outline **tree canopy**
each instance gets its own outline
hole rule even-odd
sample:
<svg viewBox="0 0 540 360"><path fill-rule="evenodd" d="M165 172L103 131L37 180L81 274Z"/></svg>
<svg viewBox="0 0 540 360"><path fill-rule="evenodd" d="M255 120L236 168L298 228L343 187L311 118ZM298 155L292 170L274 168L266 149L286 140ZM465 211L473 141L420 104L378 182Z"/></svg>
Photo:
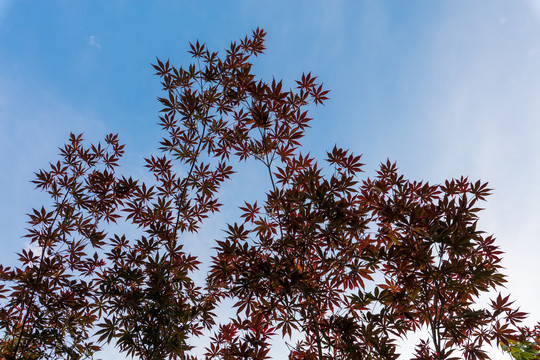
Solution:
<svg viewBox="0 0 540 360"><path fill-rule="evenodd" d="M383 162L373 179L362 175L362 157L336 145L320 160L303 151L301 140L310 125L309 107L328 101L328 92L312 73L303 74L293 89L286 89L281 80L264 81L251 72L254 58L263 53L265 32L257 28L251 35L231 44L222 55L197 42L189 46L194 63L179 67L158 59L153 66L163 88L159 124L164 134L157 154L144 159L151 182L120 174L119 165L125 148L116 134L108 134L101 143L87 145L81 135L72 134L60 153L61 160L36 173L35 186L50 195L52 205L30 211L27 236L35 248L19 252L20 267L0 267L1 327L0 354L7 359L93 358L104 343L114 344L126 355L144 359L266 359L276 337L288 339L288 359L398 359L399 341L427 328L426 337L417 345L414 359L487 359L490 344L503 348L518 359L534 359L540 348L540 326L529 328L521 324L527 315L514 306L509 295L497 294L486 307L477 303L480 296L499 290L506 281L500 264L502 253L493 238L476 228L482 204L491 191L487 184L463 177L436 184L406 179L392 161ZM201 261L183 249L188 234L197 234L210 215L221 210L220 189L236 170L240 161L255 161L272 183L261 203L245 201L239 220L227 225L223 237L217 240L205 281L197 282L193 276ZM196 357L189 339L208 336L211 340L203 355ZM236 315L228 320L219 317L219 306L227 300L232 301ZM109 225L122 222L136 227L138 235L118 233Z"/></svg>

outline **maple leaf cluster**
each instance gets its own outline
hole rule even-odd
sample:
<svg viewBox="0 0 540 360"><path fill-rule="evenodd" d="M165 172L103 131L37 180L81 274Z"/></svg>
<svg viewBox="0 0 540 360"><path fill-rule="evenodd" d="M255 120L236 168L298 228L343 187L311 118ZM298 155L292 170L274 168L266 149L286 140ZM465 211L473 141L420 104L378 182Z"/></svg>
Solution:
<svg viewBox="0 0 540 360"><path fill-rule="evenodd" d="M81 135L72 135L60 152L61 160L36 174L35 187L49 194L53 205L30 211L28 235L32 248L18 254L20 265L14 268L0 267L0 356L7 359L93 358L104 343L114 344L127 355L143 359L195 359L192 340L205 335L210 339L202 359L267 359L276 338L286 338L290 359L398 359L399 341L426 327L429 335L418 344L414 359L487 359L486 345L498 345L518 359L539 352L540 330L521 325L526 315L500 294L485 308L477 306L478 297L505 284L500 251L493 239L477 229L479 206L490 192L486 184L462 178L436 185L404 179L392 162L383 163L375 178L361 180L361 157L336 145L322 162L302 152L301 140L309 126L308 107L324 103L329 92L310 74L303 74L294 89L285 89L282 81L263 82L252 73L253 59L263 53L265 32L257 28L252 35L234 43L221 55L198 42L189 46L194 63L180 68L158 59L153 66L163 86L159 124L164 134L159 146L160 153L144 159L152 180L146 182L116 174L124 147L114 134L107 135L103 143L86 146ZM269 177L271 187L261 203L245 201L238 221L226 226L224 237L217 240L205 282L195 281L194 273L201 265L197 257L183 250L187 234L197 234L207 218L221 209L220 189L231 177L240 161L254 161ZM217 315L219 305L231 300L237 315L224 320ZM137 229L134 236L116 232L114 223L129 224Z"/></svg>

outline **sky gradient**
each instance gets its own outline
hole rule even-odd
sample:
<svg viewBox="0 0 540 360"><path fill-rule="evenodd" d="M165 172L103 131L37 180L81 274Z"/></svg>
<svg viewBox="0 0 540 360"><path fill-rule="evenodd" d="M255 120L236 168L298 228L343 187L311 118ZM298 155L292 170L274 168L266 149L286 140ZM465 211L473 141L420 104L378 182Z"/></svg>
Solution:
<svg viewBox="0 0 540 360"><path fill-rule="evenodd" d="M15 264L15 253L24 247L25 214L33 207L39 207L46 198L32 189L33 172L56 160L57 148L64 143L70 132L84 132L87 140L98 141L109 132L118 133L127 151L122 165L125 173L144 178L143 157L155 153L160 136L157 119L160 84L150 64L158 57L179 66L189 64L188 42L198 40L219 51L259 26L267 31L266 53L255 62L255 73L267 80L273 76L291 87L303 72L311 72L331 90L329 102L312 110L313 123L304 143L307 150L320 158L336 144L362 155L367 176L372 176L380 161L393 160L407 178L437 183L463 175L489 182L494 191L480 216L480 229L496 236L503 251L508 283L506 289L532 320L540 321L540 268L537 264L540 251L540 1L371 1L114 1L50 1L0 0L0 195L3 203L0 209L0 264ZM243 194L261 194L260 169L248 169L253 173L226 186L223 201L242 204ZM233 207L205 229L191 247L202 256L209 256L212 239L220 236L225 221L237 214ZM112 351L102 358L115 359Z"/></svg>

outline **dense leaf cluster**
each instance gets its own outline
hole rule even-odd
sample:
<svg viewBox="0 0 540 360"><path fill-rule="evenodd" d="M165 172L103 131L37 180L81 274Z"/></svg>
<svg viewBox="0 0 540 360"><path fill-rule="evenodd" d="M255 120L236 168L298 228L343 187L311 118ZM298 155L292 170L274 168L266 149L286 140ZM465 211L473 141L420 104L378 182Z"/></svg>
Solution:
<svg viewBox="0 0 540 360"><path fill-rule="evenodd" d="M85 146L81 135L72 135L60 152L61 160L36 174L35 185L51 196L52 207L33 210L29 215L31 248L19 253L20 267L1 268L0 356L7 359L92 358L104 343L114 343L124 354L143 359L195 359L191 339L211 334L203 359L266 359L276 336L287 340L290 359L398 359L399 340L427 327L429 336L418 344L414 359L487 359L486 345L498 345L520 359L533 359L540 345L538 328L529 329L519 324L527 315L513 307L508 297L497 296L486 309L476 304L479 296L500 287L505 281L500 265L501 253L494 240L477 229L479 205L490 192L486 184L462 178L436 185L406 180L391 162L383 163L375 178L360 181L361 157L334 146L323 162L301 152L301 139L309 126L308 105L324 103L328 93L312 74L303 74L295 89L286 90L281 81L264 82L252 73L252 59L264 51L264 32L259 29L218 55L198 42L190 46L194 64L178 68L158 59L154 67L164 90L159 124L164 132L158 154L144 160L153 181L145 182L117 175L117 167L124 150L116 135L108 135L103 144ZM261 204L245 202L238 222L227 225L224 238L217 240L205 283L195 282L193 275L201 263L184 249L186 234L197 233L210 214L220 210L220 187L230 178L238 161L255 160L268 175L272 185ZM228 320L217 317L217 307L231 299L237 315ZM110 225L119 222L136 226L138 236L117 233Z"/></svg>

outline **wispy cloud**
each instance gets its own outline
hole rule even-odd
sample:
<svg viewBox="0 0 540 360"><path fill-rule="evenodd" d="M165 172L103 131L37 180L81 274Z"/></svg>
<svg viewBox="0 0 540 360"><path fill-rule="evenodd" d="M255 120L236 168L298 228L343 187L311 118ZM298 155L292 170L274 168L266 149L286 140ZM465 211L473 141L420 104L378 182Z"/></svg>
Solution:
<svg viewBox="0 0 540 360"><path fill-rule="evenodd" d="M0 0L0 21L4 19L9 11L10 8L13 2L12 0Z"/></svg>
<svg viewBox="0 0 540 360"><path fill-rule="evenodd" d="M540 271L534 264L540 251L539 235L540 231L538 200L540 202L540 191L536 185L540 180L540 171L536 165L540 156L540 124L538 120L540 105L537 100L540 96L539 54L534 40L540 32L540 25L531 14L530 9L524 6L505 9L507 22L500 22L502 9L484 14L483 23L476 20L481 15L460 16L442 25L438 31L439 44L427 52L431 57L432 67L428 77L443 85L438 87L438 96L427 94L422 108L430 114L426 118L438 119L433 136L437 139L433 154L440 165L439 174L453 172L459 175L463 173L489 182L495 190L485 205L486 209L480 216L479 227L497 236L498 242L505 254L503 261L508 277L508 290L522 307L532 314L531 319L540 319L540 309L536 300L540 294L538 287L531 286L531 280L540 278Z"/></svg>
<svg viewBox="0 0 540 360"><path fill-rule="evenodd" d="M49 161L56 161L58 152L57 147L65 142L70 132L78 133L85 132L85 138L92 140L101 138L102 134L110 132L94 115L76 109L52 88L37 81L26 78L12 79L6 76L0 76L0 138L0 165L6 176L0 177L0 197L7 206L0 207L0 230L2 228L0 261L3 265L12 266L16 264L16 258L13 254L20 251L21 247L32 250L36 255L42 253L36 246L25 243L22 238L28 225L24 214L29 212L31 208L49 204L49 199L46 194L35 190L35 186L29 181L34 178L33 173L39 169L46 167ZM28 97L34 101L28 102Z"/></svg>
<svg viewBox="0 0 540 360"><path fill-rule="evenodd" d="M89 45L96 48L100 49L102 48L101 44L97 41L97 39L95 35L91 35L90 37L89 35Z"/></svg>

